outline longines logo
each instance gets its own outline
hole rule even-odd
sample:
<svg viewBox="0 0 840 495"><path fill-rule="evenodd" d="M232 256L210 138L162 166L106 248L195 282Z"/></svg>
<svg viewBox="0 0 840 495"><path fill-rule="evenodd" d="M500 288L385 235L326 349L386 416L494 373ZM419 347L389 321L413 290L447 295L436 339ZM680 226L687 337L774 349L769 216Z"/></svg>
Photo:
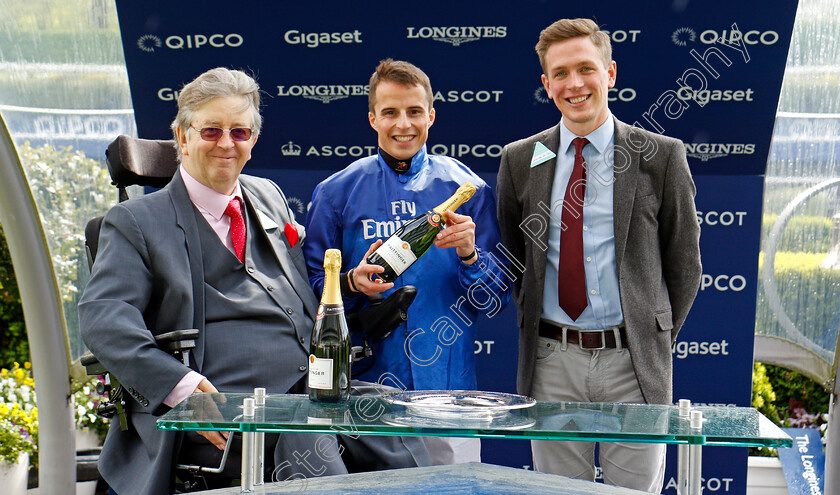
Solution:
<svg viewBox="0 0 840 495"><path fill-rule="evenodd" d="M753 154L755 149L755 143L742 144L724 143L685 143L686 152L689 157L700 159L701 161L705 162L711 159L729 156L731 154Z"/></svg>
<svg viewBox="0 0 840 495"><path fill-rule="evenodd" d="M231 47L238 47L242 45L244 41L242 36L235 33L229 34L214 34L210 35L198 34L188 34L183 36L173 35L168 37L162 42L158 36L147 34L140 37L137 42L138 48L146 52L154 53L156 48L162 48L163 45L170 49L197 49L207 45L214 48Z"/></svg>
<svg viewBox="0 0 840 495"><path fill-rule="evenodd" d="M750 45L762 44L763 45L772 45L779 41L779 35L776 31L770 30L766 31L750 30L743 32L734 29L730 31L724 30L719 32L714 30L705 30L700 33L699 38L700 42L704 44L713 44L717 42L728 44L739 44L742 39L745 44ZM672 33L671 40L675 45L683 47L690 43L695 42L698 38L696 31L689 27L680 27Z"/></svg>
<svg viewBox="0 0 840 495"><path fill-rule="evenodd" d="M365 146L328 145L316 146L309 146L304 153L302 147L292 141L290 141L281 147L281 152L283 156L298 157L303 153L306 157L312 156L325 157L337 156L340 157L351 157L358 158L375 154L377 148L375 145Z"/></svg>
<svg viewBox="0 0 840 495"><path fill-rule="evenodd" d="M277 96L286 96L301 97L320 101L326 104L332 101L346 98L350 96L367 96L369 92L369 85L293 85L291 86L277 86L278 90Z"/></svg>
<svg viewBox="0 0 840 495"><path fill-rule="evenodd" d="M469 42L476 41L483 38L502 38L506 37L507 26L461 26L439 27L427 27L407 27L407 39L432 39L436 41L444 42L456 46Z"/></svg>

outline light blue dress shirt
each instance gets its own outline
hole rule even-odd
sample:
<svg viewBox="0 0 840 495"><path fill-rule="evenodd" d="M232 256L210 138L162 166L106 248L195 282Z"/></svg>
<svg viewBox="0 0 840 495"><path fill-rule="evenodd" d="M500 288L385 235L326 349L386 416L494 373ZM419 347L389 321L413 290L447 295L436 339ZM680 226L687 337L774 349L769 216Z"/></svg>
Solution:
<svg viewBox="0 0 840 495"><path fill-rule="evenodd" d="M615 254L613 204L613 187L614 175L611 149L614 145L614 121L611 114L604 123L586 137L589 141L582 151L587 167L587 177L583 211L583 238L584 260L588 305L577 320L572 320L558 304L558 270L563 200L574 163L575 150L572 141L577 136L562 124L551 198L552 215L550 220L545 283L541 317L556 324L588 330L603 329L623 323Z"/></svg>

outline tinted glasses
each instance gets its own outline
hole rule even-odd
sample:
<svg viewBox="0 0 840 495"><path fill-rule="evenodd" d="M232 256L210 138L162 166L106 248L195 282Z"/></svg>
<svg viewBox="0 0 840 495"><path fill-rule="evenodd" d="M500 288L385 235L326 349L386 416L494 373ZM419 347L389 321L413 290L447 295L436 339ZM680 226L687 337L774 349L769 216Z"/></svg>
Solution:
<svg viewBox="0 0 840 495"><path fill-rule="evenodd" d="M239 142L249 140L252 135L252 129L248 128L236 128L224 129L217 127L207 127L199 129L195 127L189 126L194 130L198 131L202 139L206 141L219 141L225 132L229 132L231 140Z"/></svg>

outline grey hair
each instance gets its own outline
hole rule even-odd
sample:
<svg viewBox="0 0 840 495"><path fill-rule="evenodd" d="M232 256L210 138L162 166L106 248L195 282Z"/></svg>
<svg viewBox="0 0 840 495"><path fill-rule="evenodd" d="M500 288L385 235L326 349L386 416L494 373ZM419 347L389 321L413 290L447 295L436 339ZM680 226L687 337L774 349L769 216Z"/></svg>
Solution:
<svg viewBox="0 0 840 495"><path fill-rule="evenodd" d="M250 76L239 70L232 70L222 67L218 67L205 72L183 87L178 96L178 111L171 125L172 131L177 144L177 129L180 128L189 139L189 129L196 111L209 101L217 97L240 96L248 101L243 105L242 112L250 107L252 114L252 122L253 136L259 135L262 123L262 117L259 112L260 104L260 90L256 81ZM179 161L182 157L181 146L177 146Z"/></svg>

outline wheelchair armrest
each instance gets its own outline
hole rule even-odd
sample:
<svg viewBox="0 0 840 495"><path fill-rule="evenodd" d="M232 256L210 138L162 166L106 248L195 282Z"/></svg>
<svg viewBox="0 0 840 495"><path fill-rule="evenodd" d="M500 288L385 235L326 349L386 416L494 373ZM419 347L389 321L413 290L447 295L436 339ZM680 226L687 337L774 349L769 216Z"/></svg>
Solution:
<svg viewBox="0 0 840 495"><path fill-rule="evenodd" d="M200 332L196 329L187 329L168 332L156 337L156 342L162 349L170 354L176 354L194 348L196 344L195 342ZM80 364L85 367L85 372L90 376L104 375L109 372L92 353L88 352L80 357Z"/></svg>
<svg viewBox="0 0 840 495"><path fill-rule="evenodd" d="M90 376L102 375L108 372L106 369L92 353L88 352L80 357L80 362L82 366L84 366L86 374Z"/></svg>
<svg viewBox="0 0 840 495"><path fill-rule="evenodd" d="M199 329L183 329L169 332L156 336L156 343L165 351L172 354L194 348L199 334Z"/></svg>

